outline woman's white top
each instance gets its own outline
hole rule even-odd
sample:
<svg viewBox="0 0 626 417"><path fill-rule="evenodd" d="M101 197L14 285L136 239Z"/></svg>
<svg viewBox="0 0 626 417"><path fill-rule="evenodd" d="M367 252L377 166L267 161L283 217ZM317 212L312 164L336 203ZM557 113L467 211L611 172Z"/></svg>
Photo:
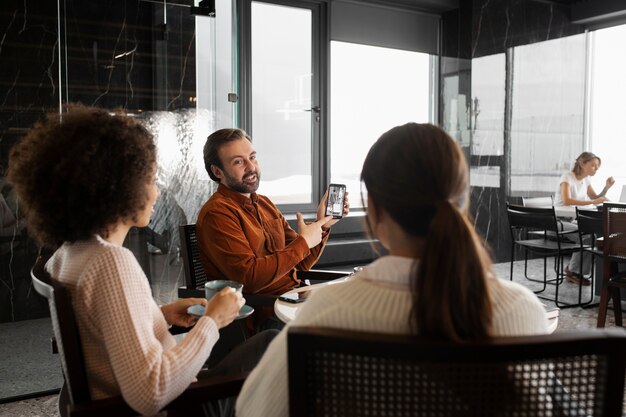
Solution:
<svg viewBox="0 0 626 417"><path fill-rule="evenodd" d="M347 282L317 289L304 304L298 314L272 342L258 365L247 379L237 400L236 409L238 417L261 416L283 417L289 415L289 393L287 363L287 331L290 326L321 326L363 331L397 334L410 334L414 332L409 322L413 300L410 287L412 266L415 259L395 256L384 256L369 265ZM548 333L547 320L544 307L530 290L514 282L493 278L490 290L493 309L492 333L501 336L544 334Z"/></svg>
<svg viewBox="0 0 626 417"><path fill-rule="evenodd" d="M556 207L565 206L561 192L561 184L566 183L569 185L570 191L570 198L580 200L589 201L590 199L587 193L591 183L589 177L586 177L579 181L575 176L573 172L569 172L562 175L559 181L556 193L555 192L554 205Z"/></svg>

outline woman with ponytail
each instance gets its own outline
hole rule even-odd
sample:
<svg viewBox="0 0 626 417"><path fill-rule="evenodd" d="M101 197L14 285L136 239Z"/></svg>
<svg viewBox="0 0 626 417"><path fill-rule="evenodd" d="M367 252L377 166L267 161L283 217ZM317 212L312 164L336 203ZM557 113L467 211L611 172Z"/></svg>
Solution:
<svg viewBox="0 0 626 417"><path fill-rule="evenodd" d="M367 191L367 221L370 232L389 253L370 264L345 283L319 289L313 293L289 326L322 326L372 332L410 334L419 334L455 341L483 340L493 336L510 336L548 333L545 310L535 295L524 286L494 277L489 257L468 219L469 186L467 165L460 147L440 128L432 125L411 123L391 129L382 135L369 151L363 166L361 178ZM238 417L266 415L288 416L287 334L284 330L274 340L259 364L247 380L237 402Z"/></svg>

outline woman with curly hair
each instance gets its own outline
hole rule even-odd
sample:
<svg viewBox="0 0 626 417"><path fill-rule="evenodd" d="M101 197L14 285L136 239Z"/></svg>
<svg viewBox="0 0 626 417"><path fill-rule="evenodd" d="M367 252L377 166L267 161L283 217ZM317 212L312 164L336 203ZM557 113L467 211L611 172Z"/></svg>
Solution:
<svg viewBox="0 0 626 417"><path fill-rule="evenodd" d="M155 303L146 276L132 253L121 245L131 227L147 226L159 192L155 183L156 169L156 148L152 136L141 124L129 117L93 108L74 106L62 115L52 114L38 124L11 150L8 177L14 186L25 212L29 231L40 244L56 250L45 266L50 275L68 287L77 319L92 398L99 399L121 394L131 407L142 414L154 414L179 395L195 380L219 337L218 330L233 321L245 300L231 288L225 289L210 299L182 299L161 307ZM232 352L241 369L229 369L233 372L252 369L273 334L266 333L252 339ZM188 326L196 323L179 344L167 330L171 325ZM186 311L191 304L204 304L206 314L196 321ZM215 373L227 373L218 365ZM224 361L232 364L228 356Z"/></svg>

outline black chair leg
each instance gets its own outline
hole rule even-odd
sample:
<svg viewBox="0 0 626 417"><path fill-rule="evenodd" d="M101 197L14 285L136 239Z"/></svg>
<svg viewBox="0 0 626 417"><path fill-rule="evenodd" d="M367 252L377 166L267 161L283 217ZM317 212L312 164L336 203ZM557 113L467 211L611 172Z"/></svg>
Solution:
<svg viewBox="0 0 626 417"><path fill-rule="evenodd" d="M547 287L547 257L542 258L544 262L544 266L543 270L544 274L544 278L543 281L542 281L531 279L533 281L539 282L543 282L543 286L541 290L532 291L536 294L539 294L543 292Z"/></svg>
<svg viewBox="0 0 626 417"><path fill-rule="evenodd" d="M590 285L590 296L588 301L584 302L581 301L581 295L579 291L579 300L580 306L584 309L598 306L600 303L593 303L594 299L595 285L595 266L596 268L595 254L591 252L591 262ZM581 274L582 272L582 265L581 267Z"/></svg>
<svg viewBox="0 0 626 417"><path fill-rule="evenodd" d="M516 245L512 244L511 254L510 273L510 281L513 281L513 267L515 259L514 258L515 246Z"/></svg>
<svg viewBox="0 0 626 417"><path fill-rule="evenodd" d="M623 326L622 320L621 303L621 296L620 289L618 288L612 288L613 307L614 311L615 321L616 326L624 327Z"/></svg>

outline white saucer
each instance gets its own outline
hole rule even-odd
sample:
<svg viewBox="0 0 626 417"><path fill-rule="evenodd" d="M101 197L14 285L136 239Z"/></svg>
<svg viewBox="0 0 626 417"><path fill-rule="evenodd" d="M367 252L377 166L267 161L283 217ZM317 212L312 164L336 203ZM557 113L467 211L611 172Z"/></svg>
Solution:
<svg viewBox="0 0 626 417"><path fill-rule="evenodd" d="M187 309L187 313L195 317L199 318L203 316L205 312L205 307L200 304L196 304L191 306ZM254 308L248 305L244 305L240 310L238 316L234 319L238 320L249 316L255 311Z"/></svg>

